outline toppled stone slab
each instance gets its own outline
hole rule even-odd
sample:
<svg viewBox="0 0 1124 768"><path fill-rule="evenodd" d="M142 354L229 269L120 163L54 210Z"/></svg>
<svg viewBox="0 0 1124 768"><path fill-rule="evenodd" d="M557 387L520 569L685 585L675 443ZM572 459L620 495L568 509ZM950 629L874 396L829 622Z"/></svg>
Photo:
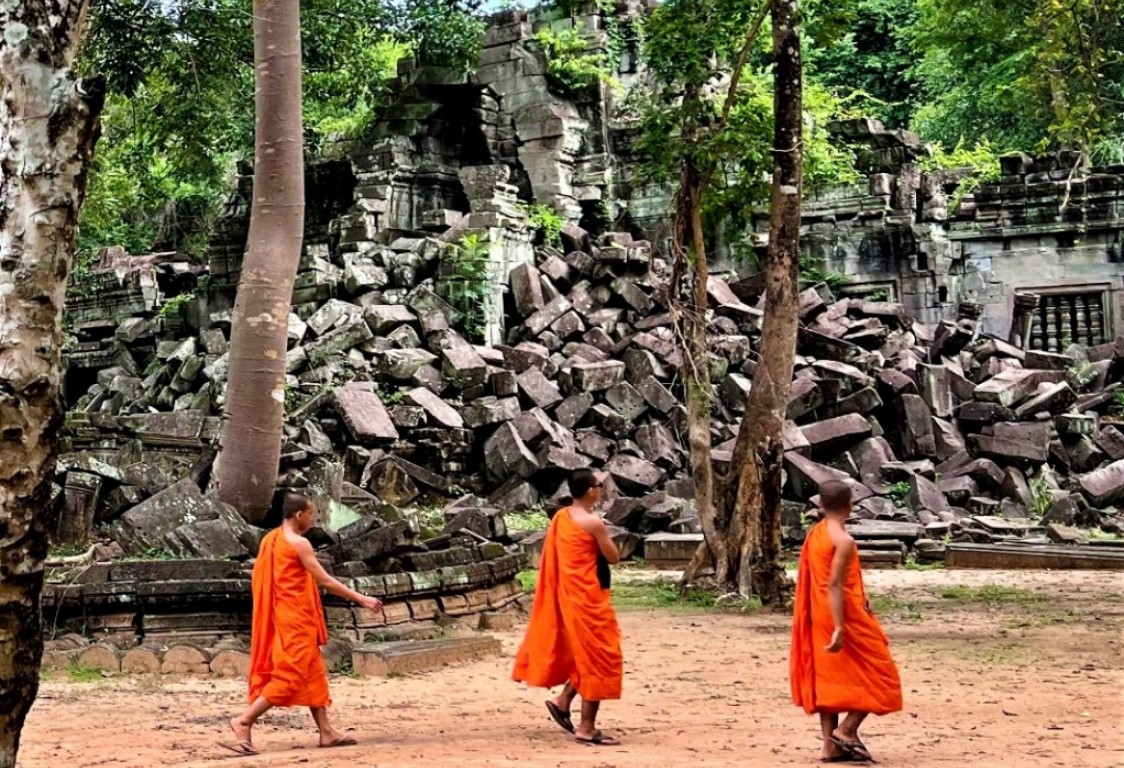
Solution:
<svg viewBox="0 0 1124 768"><path fill-rule="evenodd" d="M396 675L411 674L439 669L456 664L465 664L497 656L502 653L502 645L498 639L490 636L467 637L403 642L393 642L361 646L352 652L352 668L359 677L385 677L392 674Z"/></svg>
<svg viewBox="0 0 1124 768"><path fill-rule="evenodd" d="M388 412L376 392L369 388L358 385L346 385L335 390L333 394L333 404L348 431L355 440L363 444L399 439L399 434Z"/></svg>

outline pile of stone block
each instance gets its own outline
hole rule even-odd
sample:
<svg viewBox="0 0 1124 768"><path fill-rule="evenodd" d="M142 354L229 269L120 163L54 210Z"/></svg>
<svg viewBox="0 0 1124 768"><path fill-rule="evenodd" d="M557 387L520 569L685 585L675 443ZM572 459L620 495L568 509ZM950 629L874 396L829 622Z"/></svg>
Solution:
<svg viewBox="0 0 1124 768"><path fill-rule="evenodd" d="M454 227L441 236L406 238L379 250L345 251L334 298L297 305L289 321L288 414L279 486L306 488L325 508L339 507L337 530L377 509L401 508L426 497L462 499L447 514L471 521L474 535L504 540L503 511L555 506L565 499L564 475L575 468L604 469L615 487L605 515L623 534L698 533L687 454L681 382L682 350L665 296L666 266L648 244L616 232L595 239L569 225L559 248L539 247L534 263L520 263L508 272L501 326L504 344L484 345L468 338L459 312L436 291L442 248L461 231ZM1041 524L1117 526L1111 510L1124 500L1124 433L1119 416L1124 341L1060 354L1023 349L980 333L978 310L965 303L961 317L931 329L907 316L900 304L835 297L823 284L802 291L796 369L785 430L786 530L795 542L826 479L845 479L855 487L856 514L871 541L886 539L937 555L948 536L976 541L1045 531ZM229 315L219 313L197 337L162 340L130 399L107 396L124 374L108 368L70 419L70 448L85 458L63 457L58 493L76 530L109 520L191 472L197 483L213 453L227 368ZM712 459L723 470L729 463L756 369L764 298L747 283L731 285L713 276L708 285L709 367L713 383ZM240 557L238 526L209 511L178 531L161 531L163 546L204 556ZM160 471L144 458L154 450L183 452L174 468ZM493 179L488 186L498 206L507 187ZM90 468L91 451L106 463Z"/></svg>

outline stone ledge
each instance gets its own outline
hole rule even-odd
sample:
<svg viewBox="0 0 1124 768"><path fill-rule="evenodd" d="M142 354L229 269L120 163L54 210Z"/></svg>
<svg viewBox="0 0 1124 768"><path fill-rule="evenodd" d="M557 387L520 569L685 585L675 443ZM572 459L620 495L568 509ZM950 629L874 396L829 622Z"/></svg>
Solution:
<svg viewBox="0 0 1124 768"><path fill-rule="evenodd" d="M434 670L453 664L468 663L500 655L502 651L501 643L496 637L482 636L392 643L363 646L352 652L352 667L355 673L362 677L384 677L394 674L409 674Z"/></svg>

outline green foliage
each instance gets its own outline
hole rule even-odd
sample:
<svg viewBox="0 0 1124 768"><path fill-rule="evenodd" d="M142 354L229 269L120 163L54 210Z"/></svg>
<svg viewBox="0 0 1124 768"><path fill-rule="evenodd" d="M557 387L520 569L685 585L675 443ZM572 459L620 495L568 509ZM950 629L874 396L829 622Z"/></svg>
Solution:
<svg viewBox="0 0 1124 768"><path fill-rule="evenodd" d="M1041 519L1052 507L1054 500L1046 475L1045 469L1033 478L1028 483L1032 501L1031 509L1032 519Z"/></svg>
<svg viewBox="0 0 1124 768"><path fill-rule="evenodd" d="M556 249L562 249L561 232L565 223L561 216L545 205L537 204L521 205L521 207L526 213L531 224L541 233L544 243Z"/></svg>
<svg viewBox="0 0 1124 768"><path fill-rule="evenodd" d="M491 264L487 240L475 234L463 236L458 243L447 247L442 252L441 265L436 288L438 294L462 314L464 327L469 337L478 340L483 340L485 329L496 310L493 299L496 276Z"/></svg>
<svg viewBox="0 0 1124 768"><path fill-rule="evenodd" d="M606 65L606 56L602 53L587 53L587 42L578 29L566 29L556 33L549 28L543 28L536 34L535 39L543 48L547 62L547 76L551 83L565 94L576 95L587 93L600 82L612 82L612 77Z"/></svg>
<svg viewBox="0 0 1124 768"><path fill-rule="evenodd" d="M1124 390L1117 390L1114 395L1114 407L1118 417L1124 418Z"/></svg>
<svg viewBox="0 0 1124 768"><path fill-rule="evenodd" d="M195 300L196 296L194 292L177 295L171 298L161 306L157 316L163 318L170 318L179 315L189 303Z"/></svg>
<svg viewBox="0 0 1124 768"><path fill-rule="evenodd" d="M850 282L850 278L843 274L824 270L824 262L807 255L802 255L800 259L800 281L801 287L805 288L824 283L835 292Z"/></svg>
<svg viewBox="0 0 1124 768"><path fill-rule="evenodd" d="M847 2L828 2L813 0L804 6L806 21L805 32L807 40L805 62L808 76L833 93L840 94L853 108L867 116L878 118L891 128L907 128L918 100L913 64L916 60L910 32L917 19L917 0L851 0Z"/></svg>
<svg viewBox="0 0 1124 768"><path fill-rule="evenodd" d="M644 26L644 56L658 87L653 91L638 88L629 96L638 115L640 134L636 145L642 159L641 179L649 183L674 184L685 166L716 169L711 182L704 191L702 201L705 228L712 234L721 224L736 232L745 230L753 207L768 200L773 162L773 92L769 53L771 47L767 26L755 42L730 106L727 122L722 124L722 109L729 92L727 76L730 62L736 62L759 8L757 4L719 0L671 0L654 10ZM827 89L811 81L804 83L805 131L804 141L805 185L812 187L858 181L853 152L830 141L825 128L830 120L851 115L846 105Z"/></svg>
<svg viewBox="0 0 1124 768"><path fill-rule="evenodd" d="M1093 149L1122 136L1121 107L1124 92L1124 5L1120 0L1074 0L1063 5L1057 0L1020 0L1011 3L994 0L918 0L918 19L913 32L919 61L914 71L924 103L914 118L914 126L925 136L955 146L962 138L973 141L986 137L1003 149L1039 150L1054 147Z"/></svg>
<svg viewBox="0 0 1124 768"><path fill-rule="evenodd" d="M900 506L904 504L911 490L909 482L897 482L891 486L888 494L895 504L895 505Z"/></svg>
<svg viewBox="0 0 1124 768"><path fill-rule="evenodd" d="M541 531L546 530L550 522L545 512L541 510L531 510L522 512L509 512L504 514L504 520L509 530L516 531Z"/></svg>
<svg viewBox="0 0 1124 768"><path fill-rule="evenodd" d="M975 191L981 184L995 182L1000 178L1000 154L985 137L978 141L972 148L968 148L963 141L958 142L951 152L945 150L940 142L933 145L931 155L919 164L923 171L949 170L966 171L967 175L962 178L949 198L947 206L950 214L957 209L965 196Z"/></svg>
<svg viewBox="0 0 1124 768"><path fill-rule="evenodd" d="M456 0L449 2L431 2L427 0L407 0L405 7L403 33L415 46L420 64L427 66L438 66L468 72L474 69L479 59L480 39L486 28L485 22L478 14L481 3L474 0L467 2Z"/></svg>
<svg viewBox="0 0 1124 768"><path fill-rule="evenodd" d="M707 589L689 589L682 592L673 585L660 583L650 584L627 584L615 585L613 589L613 603L623 609L699 610L720 612L743 613L755 612L761 609L761 601L755 597L749 600L725 600L715 591Z"/></svg>
<svg viewBox="0 0 1124 768"><path fill-rule="evenodd" d="M534 594L537 584L538 570L528 570L519 572L516 577L520 584L524 593L529 594Z"/></svg>
<svg viewBox="0 0 1124 768"><path fill-rule="evenodd" d="M349 139L360 137L372 124L377 109L385 104L391 84L396 77L399 61L412 55L412 43L401 41L391 34L368 28L359 28L341 42L341 46L332 52L332 59L325 62L322 69L309 71L304 79L306 130L315 146L322 146L323 141L335 133Z"/></svg>

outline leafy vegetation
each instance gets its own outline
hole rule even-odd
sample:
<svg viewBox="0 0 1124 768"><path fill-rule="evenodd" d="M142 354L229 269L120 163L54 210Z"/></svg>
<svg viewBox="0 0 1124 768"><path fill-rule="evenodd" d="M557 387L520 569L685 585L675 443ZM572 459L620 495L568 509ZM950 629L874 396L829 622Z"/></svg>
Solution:
<svg viewBox="0 0 1124 768"><path fill-rule="evenodd" d="M909 482L897 482L892 485L888 494L896 506L902 506L906 501L911 489Z"/></svg>
<svg viewBox="0 0 1124 768"><path fill-rule="evenodd" d="M538 510L532 510L521 512L509 512L504 514L504 518L507 528L514 531L539 531L546 530L549 524L549 519L544 511Z"/></svg>
<svg viewBox="0 0 1124 768"><path fill-rule="evenodd" d="M437 285L437 293L462 314L464 327L469 337L482 341L487 326L496 311L493 298L496 276L490 259L488 241L475 234L469 234L461 238L459 242L444 248Z"/></svg>
<svg viewBox="0 0 1124 768"><path fill-rule="evenodd" d="M544 28L537 33L535 38L542 47L547 61L547 76L551 83L562 92L569 95L579 95L587 93L600 82L612 82L612 76L606 65L607 58L604 53L587 53L588 44L579 30L571 28L556 32L549 28Z"/></svg>
<svg viewBox="0 0 1124 768"><path fill-rule="evenodd" d="M527 215L530 222L540 233L545 244L557 249L562 248L561 233L565 223L562 217L547 206L539 204L532 204L522 206Z"/></svg>

